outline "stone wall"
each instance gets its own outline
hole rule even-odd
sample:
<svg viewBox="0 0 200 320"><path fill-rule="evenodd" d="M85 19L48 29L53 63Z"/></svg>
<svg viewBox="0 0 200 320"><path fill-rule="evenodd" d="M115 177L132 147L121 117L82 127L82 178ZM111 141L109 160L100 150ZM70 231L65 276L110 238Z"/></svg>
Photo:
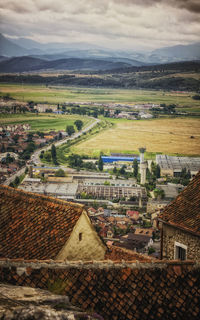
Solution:
<svg viewBox="0 0 200 320"><path fill-rule="evenodd" d="M103 316L104 320L159 320L179 320L188 319L192 320L200 319L200 263L188 261L181 262L177 261L139 262L136 261L132 262L117 263L105 261L101 262L84 262L42 261L25 261L18 259L13 260L5 259L0 259L0 281L4 283L48 289L54 292L63 294L69 296L71 303L78 306L87 311L95 311Z"/></svg>
<svg viewBox="0 0 200 320"><path fill-rule="evenodd" d="M187 252L186 257L187 259L196 260L200 260L200 237L196 236L192 234L173 227L165 224L163 224L163 259L173 260L175 258L174 254L175 250L175 242L178 242L182 244L187 247Z"/></svg>

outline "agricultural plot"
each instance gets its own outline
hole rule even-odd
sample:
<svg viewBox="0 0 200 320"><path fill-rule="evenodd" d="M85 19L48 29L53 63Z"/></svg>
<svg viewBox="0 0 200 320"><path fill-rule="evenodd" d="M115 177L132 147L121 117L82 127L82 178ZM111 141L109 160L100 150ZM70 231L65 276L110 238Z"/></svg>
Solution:
<svg viewBox="0 0 200 320"><path fill-rule="evenodd" d="M0 124L3 125L10 124L29 123L32 131L47 131L54 130L56 131L61 130L65 130L67 125L73 125L75 120L82 120L84 124L84 127L88 125L92 122L92 119L85 116L72 115L68 115L40 114L39 115L33 114L27 113L29 114L20 115L18 114L0 115Z"/></svg>
<svg viewBox="0 0 200 320"><path fill-rule="evenodd" d="M170 119L143 120L138 121L124 120L114 120L115 126L95 136L90 139L75 146L70 151L81 154L87 154L91 156L97 156L101 151L107 154L113 152L132 153L138 150L139 147L145 146L150 153L163 153L170 154L189 155L193 156L196 155L200 156L200 122L198 119L186 118L174 118Z"/></svg>
<svg viewBox="0 0 200 320"><path fill-rule="evenodd" d="M43 85L38 85L0 84L0 96L8 94L15 99L22 101L33 101L37 103L55 103L53 104L68 102L87 102L110 103L126 103L132 105L139 103L152 103L157 104L162 103L171 104L175 104L186 107L190 109L195 108L200 111L200 102L192 99L193 93L189 92L185 93L170 92L151 90L116 89L106 88L86 88L55 86L51 86L47 87Z"/></svg>

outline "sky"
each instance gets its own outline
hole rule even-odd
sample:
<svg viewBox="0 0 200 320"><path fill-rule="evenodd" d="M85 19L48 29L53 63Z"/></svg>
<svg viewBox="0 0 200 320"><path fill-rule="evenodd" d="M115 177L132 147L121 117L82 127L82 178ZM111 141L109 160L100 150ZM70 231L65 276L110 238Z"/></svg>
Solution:
<svg viewBox="0 0 200 320"><path fill-rule="evenodd" d="M102 47L125 50L153 50L160 47L171 46L179 44L188 44L200 41L200 0L0 0L0 32L5 35L11 37L24 37L44 43L53 42L83 42Z"/></svg>

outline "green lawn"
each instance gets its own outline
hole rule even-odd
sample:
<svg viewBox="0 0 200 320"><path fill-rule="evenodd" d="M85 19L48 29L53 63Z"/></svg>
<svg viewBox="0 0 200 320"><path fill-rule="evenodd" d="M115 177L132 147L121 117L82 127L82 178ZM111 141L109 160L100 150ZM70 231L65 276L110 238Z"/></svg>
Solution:
<svg viewBox="0 0 200 320"><path fill-rule="evenodd" d="M0 124L8 124L29 123L31 126L31 130L34 131L44 131L57 130L55 131L61 130L65 130L67 125L73 125L75 121L79 119L83 121L84 123L84 127L89 124L93 121L92 119L86 116L72 115L65 115L43 114L35 115L37 114L26 113L28 114L12 114L6 115L0 114Z"/></svg>

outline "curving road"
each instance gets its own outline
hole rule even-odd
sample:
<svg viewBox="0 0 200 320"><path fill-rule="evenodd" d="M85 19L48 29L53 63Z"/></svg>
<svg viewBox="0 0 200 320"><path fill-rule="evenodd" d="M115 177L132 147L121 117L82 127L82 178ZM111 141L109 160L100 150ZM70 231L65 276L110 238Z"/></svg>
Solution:
<svg viewBox="0 0 200 320"><path fill-rule="evenodd" d="M95 118L91 118L94 119L94 122L93 122L82 130L77 132L71 136L57 142L52 143L47 146L40 149L38 149L32 154L31 159L36 165L40 165L41 163L39 156L41 152L42 151L46 151L51 149L52 144L54 144L56 147L61 145L65 143L70 140L72 140L82 135L83 133L88 131L93 128L96 124L100 122L100 120Z"/></svg>
<svg viewBox="0 0 200 320"><path fill-rule="evenodd" d="M96 124L100 122L100 120L95 118L91 118L95 120L89 125L82 130L78 132L77 132L73 135L57 142L52 143L45 147L38 149L33 153L31 157L31 161L35 163L36 165L40 165L41 163L39 156L41 152L42 151L46 151L50 149L51 149L51 145L54 144L56 147L65 143L69 140L72 140L82 135L83 133L88 131L93 128ZM11 176L5 181L2 183L5 185L9 185L16 177L21 175L25 172L26 166L19 170Z"/></svg>

